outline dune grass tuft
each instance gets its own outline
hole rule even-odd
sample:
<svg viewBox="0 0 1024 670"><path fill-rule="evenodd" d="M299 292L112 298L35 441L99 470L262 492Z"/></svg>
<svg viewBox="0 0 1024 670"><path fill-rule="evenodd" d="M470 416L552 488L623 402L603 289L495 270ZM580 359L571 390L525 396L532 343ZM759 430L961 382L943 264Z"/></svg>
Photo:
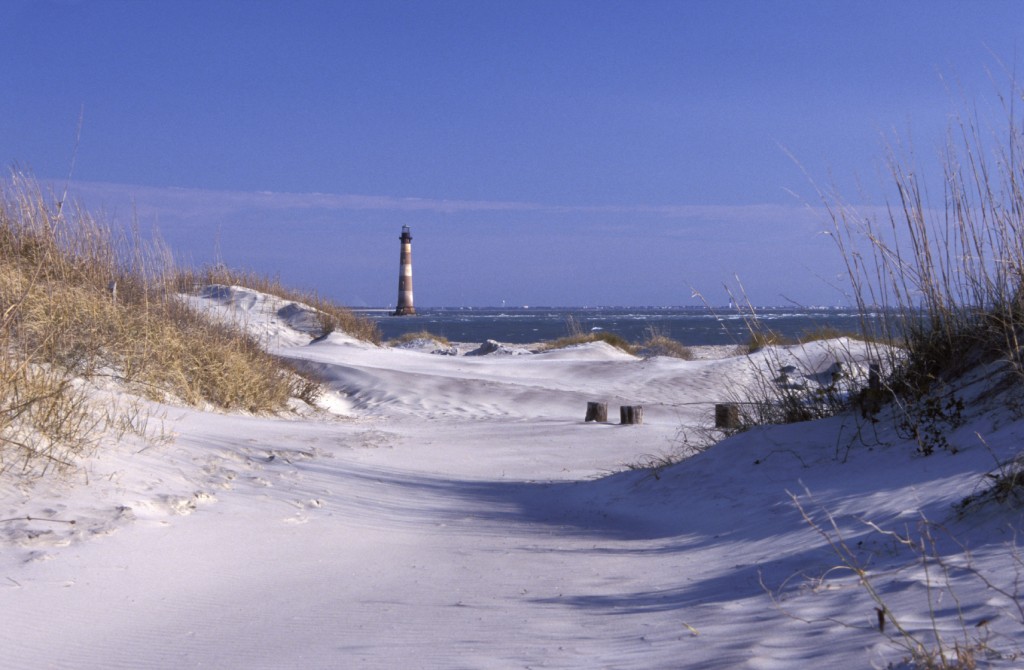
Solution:
<svg viewBox="0 0 1024 670"><path fill-rule="evenodd" d="M796 340L779 334L769 329L753 328L749 330L749 336L745 345L741 347L744 353L754 353L771 346L783 346L797 344Z"/></svg>
<svg viewBox="0 0 1024 670"><path fill-rule="evenodd" d="M673 357L685 360L692 360L694 356L691 350L683 344L669 337L655 327L648 328L646 336L642 341L635 343L630 342L616 333L602 330L584 331L579 321L573 314L566 318L567 336L542 344L539 350L544 351L595 342L604 342L629 354L649 358L657 356Z"/></svg>
<svg viewBox="0 0 1024 670"><path fill-rule="evenodd" d="M601 330L595 331L584 331L576 315L569 315L566 319L567 336L543 343L538 350L545 351L601 341L605 342L630 354L634 354L636 348L624 338L614 333Z"/></svg>
<svg viewBox="0 0 1024 670"><path fill-rule="evenodd" d="M544 351L548 350L564 348L577 345L596 342L604 342L621 350L631 354L635 354L635 347L624 338L617 334L605 331L596 331L588 333L566 336L543 344L540 350Z"/></svg>
<svg viewBox="0 0 1024 670"><path fill-rule="evenodd" d="M676 358L684 360L692 360L694 356L692 350L678 341L671 338L652 326L648 330L646 338L635 347L635 353L646 358L661 356Z"/></svg>
<svg viewBox="0 0 1024 670"><path fill-rule="evenodd" d="M391 346L396 346L419 340L426 340L433 341L441 345L446 346L450 345L448 338L430 332L425 330L405 333L387 342Z"/></svg>

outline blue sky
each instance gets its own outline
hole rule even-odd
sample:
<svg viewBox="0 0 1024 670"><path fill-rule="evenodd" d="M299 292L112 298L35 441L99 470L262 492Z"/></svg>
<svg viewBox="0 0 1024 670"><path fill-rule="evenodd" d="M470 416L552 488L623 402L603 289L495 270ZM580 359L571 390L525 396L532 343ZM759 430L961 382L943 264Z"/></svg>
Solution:
<svg viewBox="0 0 1024 670"><path fill-rule="evenodd" d="M74 157L73 190L85 206L121 226L136 217L144 230L156 225L181 260L202 264L216 257L357 306L388 306L396 301L400 228L412 226L416 305L695 305L694 289L718 305L737 275L755 304L843 304L841 266L807 177L836 187L854 204L882 204L886 140L894 132L911 139L922 169L932 169L952 113L966 108L992 115L1024 37L1024 1L733 1L157 2L4 0L0 13L0 161L62 183Z"/></svg>

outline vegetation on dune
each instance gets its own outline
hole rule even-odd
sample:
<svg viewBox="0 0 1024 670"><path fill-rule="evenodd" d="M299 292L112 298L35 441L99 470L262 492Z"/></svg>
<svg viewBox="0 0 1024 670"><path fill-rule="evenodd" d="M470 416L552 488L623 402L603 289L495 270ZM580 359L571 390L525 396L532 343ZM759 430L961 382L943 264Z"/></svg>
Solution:
<svg viewBox="0 0 1024 670"><path fill-rule="evenodd" d="M969 445L988 449L981 421L977 431L956 431L973 417L994 410L1016 421L1024 414L1024 119L1012 100L1023 96L1015 85L1010 98L1004 98L1005 129L990 136L972 119L958 119L944 145L941 181L931 182L898 143L889 155L893 195L880 219L863 215L832 192L822 196L862 319L863 337L876 367L860 380L838 375L831 384L805 385L768 372L740 401L743 428L766 423L789 423L845 412L857 424L851 432L849 422L837 431L835 456L842 459L841 440L848 451L878 438L871 425L883 421L922 457L942 451L954 455ZM884 552L904 552L924 574L925 602L905 604L895 611L886 586L896 572L872 568L877 553L867 548L875 539L854 542L844 535L849 527L823 508L809 512L804 501L813 502L809 491L792 499L805 522L835 554L839 564L812 580L816 592L837 568L854 575L875 609L877 631L906 654L900 667L963 670L1021 658L1016 639L992 635L982 623L968 619L956 592L966 575L979 581L989 594L1012 604L1006 611L1016 626L1024 626L1024 611L1019 604L1020 553L1014 538L1006 542L1006 556L999 569L975 565L965 544L922 513L917 527L862 521L887 547ZM979 479L976 490L955 505L958 515L974 514L986 523L992 520L991 508L978 515L980 505L1018 505L1024 497L1024 469L1021 455L991 452L997 467ZM779 356L778 341L760 333L752 342L759 370ZM928 194L941 194L941 203L930 202ZM1016 538L1018 523L1011 520L1009 531ZM955 607L939 608L939 602L953 602Z"/></svg>
<svg viewBox="0 0 1024 670"><path fill-rule="evenodd" d="M647 357L662 356L690 360L694 358L693 352L683 344L660 331L656 328L652 327L648 329L646 338L635 347L635 353Z"/></svg>
<svg viewBox="0 0 1024 670"><path fill-rule="evenodd" d="M425 340L432 341L444 346L450 346L449 340L444 336L435 334L425 330L405 333L396 338L388 341L389 346L396 346L420 340Z"/></svg>
<svg viewBox="0 0 1024 670"><path fill-rule="evenodd" d="M88 452L112 426L132 426L132 422L91 400L92 389L112 381L134 393L157 400L173 399L195 405L209 404L226 410L273 411L283 408L291 396L313 397L309 384L239 329L211 320L185 306L176 293L181 285L214 275L176 269L167 251L158 244L144 244L137 235L116 233L83 211L59 202L55 206L34 181L14 173L0 194L0 470L44 471L67 467L76 455ZM322 311L323 330L350 329L358 336L373 340L375 331L350 313L313 296L301 295L302 300ZM222 278L258 289L276 289L280 284L227 273ZM292 295L282 289L268 291L291 299Z"/></svg>
<svg viewBox="0 0 1024 670"><path fill-rule="evenodd" d="M757 317L756 313L752 313L747 319L748 339L746 343L739 347L741 353L753 353L772 346L784 346L799 345L817 341L832 340L844 338L848 339L869 341L871 337L862 332L843 331L831 326L821 326L801 333L796 337L785 336L763 326Z"/></svg>
<svg viewBox="0 0 1024 670"><path fill-rule="evenodd" d="M856 335L825 330L789 340L764 327L748 304L750 340L740 351L772 356L771 347L842 337L866 341L883 375L875 389L867 389L867 377L830 388L794 388L768 378L741 399L744 426L804 420L856 409L871 417L887 402L894 404L900 429L917 440L921 454L957 449L943 437L960 423L963 405L954 386L963 374L981 365L997 365L1000 391L1020 392L1024 371L1024 119L1008 101L1005 107L1005 130L984 135L977 121L960 118L951 129L942 153L944 167L938 189L913 162L912 152L896 142L889 155L892 195L881 219L865 216L834 192L820 194L861 319L861 332ZM942 192L942 206L932 206L927 193Z"/></svg>
<svg viewBox="0 0 1024 670"><path fill-rule="evenodd" d="M304 304L312 308L320 326L320 336L336 331L343 332L358 339L380 345L383 339L375 321L357 316L350 310L322 297L316 291L303 291L284 286L277 277L272 278L256 273L229 268L221 264L196 269L178 270L175 275L176 286L181 292L189 293L210 285L240 286L278 297L285 300Z"/></svg>
<svg viewBox="0 0 1024 670"><path fill-rule="evenodd" d="M631 354L635 353L635 347L624 338L614 333L603 331L596 331L588 333L566 336L553 341L544 343L540 350L548 350L564 348L581 344L597 342L604 342L621 350Z"/></svg>
<svg viewBox="0 0 1024 670"><path fill-rule="evenodd" d="M627 353L644 357L665 356L689 360L693 358L692 352L683 344L669 337L655 328L650 328L644 340L637 343L632 343L616 333L602 330L584 331L578 319L571 315L566 320L567 336L545 343L541 347L542 351L555 349L595 342L604 342Z"/></svg>
<svg viewBox="0 0 1024 670"><path fill-rule="evenodd" d="M742 353L753 353L771 346L783 346L797 344L796 340L779 334L769 329L763 329L752 325L749 329L749 336L746 344L740 347Z"/></svg>
<svg viewBox="0 0 1024 670"><path fill-rule="evenodd" d="M564 337L548 342L543 343L539 351L545 351L601 341L605 342L630 354L634 354L634 347L627 340L616 334L601 330L585 332L577 317L571 315L566 318L566 327L568 334Z"/></svg>
<svg viewBox="0 0 1024 670"><path fill-rule="evenodd" d="M884 394L896 402L910 431L919 433L920 424L940 420L953 426L962 407L954 384L965 374L981 365L992 365L1001 389L1019 395L1024 374L1024 220L1024 119L1009 101L1005 107L1005 129L988 136L977 121L960 118L953 127L943 150L942 206L934 207L927 194L936 191L898 143L889 156L894 198L883 221L857 215L856 211L826 198L826 206L834 224L834 236L841 250L861 315L879 311L885 317L875 324L864 321L866 335L894 345L876 350L890 372L884 384ZM918 448L927 455L935 447L922 436ZM1013 98L1022 92L1014 86Z"/></svg>
<svg viewBox="0 0 1024 670"><path fill-rule="evenodd" d="M143 396L257 412L279 410L291 397L316 398L318 384L299 377L243 332L189 310L177 295L210 284L241 285L317 308L321 335L339 329L379 344L377 326L315 296L286 289L276 280L217 267L180 271L163 248L113 233L86 213L50 203L33 182L16 175L0 194L0 470L44 471L67 467L112 430L137 428L135 423L96 405L94 389L109 380ZM757 425L802 421L848 412L865 426L884 418L924 456L960 448L949 436L964 422L963 375L986 365L989 387L981 396L1009 403L1019 419L1024 399L1024 119L1007 109L1007 133L990 149L974 122L960 120L946 146L941 209L930 206L922 174L894 152L890 165L895 197L882 221L864 217L830 193L822 197L864 326L860 334L878 366L870 376L853 374L845 364L820 373L820 384L791 379L777 356L778 347L854 336L823 328L790 341L757 324L753 309L746 351L765 373L737 401L742 413L738 431ZM870 549L848 545L831 514L810 514L793 498L804 520L834 550L842 567L856 575L875 603L879 631L902 643L914 668L977 668L977 658L996 653L965 624L962 639L944 639L936 624L940 615L927 603L935 635L923 636L904 626L872 584L876 576L862 559ZM545 350L601 341L634 355L690 357L687 347L653 330L636 345L606 330L586 332L570 317L567 336L544 345ZM956 507L962 515L979 504L1019 502L1024 495L1024 462L1018 457L1002 464ZM922 566L937 565L946 581L938 590L952 585L945 559L926 524L919 539L875 527L892 547L908 549ZM675 461L667 455L635 466L659 471ZM447 344L445 339L424 331L403 335L397 342L428 338ZM986 581L986 586L1016 603L1018 590L1002 591ZM859 429L843 439L858 445L864 434ZM713 441L709 438L686 448L703 449ZM1024 563L1014 554L1015 570Z"/></svg>

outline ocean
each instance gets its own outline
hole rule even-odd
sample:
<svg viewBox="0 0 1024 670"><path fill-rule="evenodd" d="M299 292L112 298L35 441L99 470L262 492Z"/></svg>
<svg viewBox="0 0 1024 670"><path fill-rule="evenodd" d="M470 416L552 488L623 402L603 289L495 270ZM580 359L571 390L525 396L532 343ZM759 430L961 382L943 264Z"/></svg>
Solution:
<svg viewBox="0 0 1024 670"><path fill-rule="evenodd" d="M532 308L441 308L420 310L416 315L396 317L383 310L355 310L360 314L377 322L385 339L393 339L410 332L427 331L457 342L482 342L488 339L509 343L530 343L553 340L568 335L570 320L575 318L584 332L601 330L614 333L632 342L643 341L653 331L690 346L740 344L748 342L750 338L744 315L728 308L717 310L702 308ZM855 309L806 309L766 308L757 310L757 316L763 326L782 336L793 338L824 328L831 328L844 333L860 333L861 318Z"/></svg>

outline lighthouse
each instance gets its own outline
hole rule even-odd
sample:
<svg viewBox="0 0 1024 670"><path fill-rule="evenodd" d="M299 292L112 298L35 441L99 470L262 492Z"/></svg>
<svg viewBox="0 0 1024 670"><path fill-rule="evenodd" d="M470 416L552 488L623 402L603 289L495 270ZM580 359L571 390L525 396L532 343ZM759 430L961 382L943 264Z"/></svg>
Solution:
<svg viewBox="0 0 1024 670"><path fill-rule="evenodd" d="M399 287L397 306L393 316L414 315L415 311L413 300L412 275L411 246L412 237L409 226L403 225L400 239L401 243Z"/></svg>

